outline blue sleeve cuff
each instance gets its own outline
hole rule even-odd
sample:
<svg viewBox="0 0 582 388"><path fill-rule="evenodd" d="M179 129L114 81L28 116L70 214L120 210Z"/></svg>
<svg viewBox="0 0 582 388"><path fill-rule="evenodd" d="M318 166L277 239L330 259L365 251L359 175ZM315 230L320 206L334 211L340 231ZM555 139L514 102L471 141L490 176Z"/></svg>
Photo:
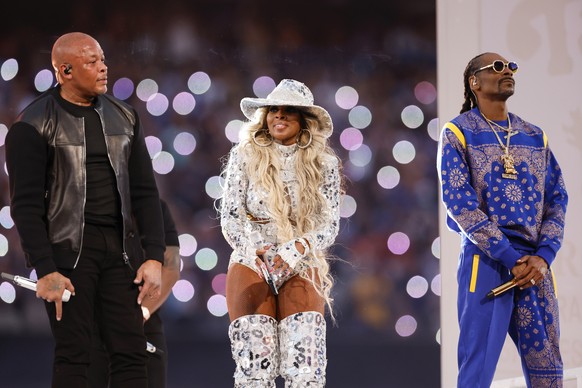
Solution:
<svg viewBox="0 0 582 388"><path fill-rule="evenodd" d="M540 247L536 253L535 251L535 255L541 257L547 262L548 266L551 266L555 258L556 254L551 248L547 247Z"/></svg>
<svg viewBox="0 0 582 388"><path fill-rule="evenodd" d="M499 255L499 261L501 261L504 266L511 270L516 264L517 260L518 260L525 255L520 253L511 247L509 247Z"/></svg>

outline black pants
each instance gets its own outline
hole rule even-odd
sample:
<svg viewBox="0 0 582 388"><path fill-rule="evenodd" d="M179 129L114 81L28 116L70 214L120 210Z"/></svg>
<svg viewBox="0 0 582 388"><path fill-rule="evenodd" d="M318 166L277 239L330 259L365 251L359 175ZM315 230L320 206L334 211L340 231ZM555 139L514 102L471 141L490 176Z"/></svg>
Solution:
<svg viewBox="0 0 582 388"><path fill-rule="evenodd" d="M147 366L148 376L148 388L166 388L166 375L168 358L167 357L168 354L166 341L161 318L157 312L154 312L144 326L144 331L148 341L161 351L160 352L152 353L148 353L149 357Z"/></svg>
<svg viewBox="0 0 582 388"><path fill-rule="evenodd" d="M154 353L148 353L147 371L148 375L148 388L166 388L167 356L167 347L161 318L156 310L144 325L144 331L148 341L159 350ZM105 346L97 329L94 334L94 341L91 356L91 363L88 370L89 388L107 388L109 385L109 358Z"/></svg>
<svg viewBox="0 0 582 388"><path fill-rule="evenodd" d="M55 303L45 303L55 341L52 388L88 388L87 369L89 365L95 323L99 328L102 340L108 350L110 361L110 388L147 388L146 362L148 358L146 352L146 340L143 330L143 321L141 309L137 303L138 287L132 282L136 274L122 260L122 234L120 230L112 227L95 226L87 224L84 230L83 246L79 262L74 270L58 270L65 276L69 277L75 288L75 294L69 302L63 303L63 313L61 321L55 321Z"/></svg>

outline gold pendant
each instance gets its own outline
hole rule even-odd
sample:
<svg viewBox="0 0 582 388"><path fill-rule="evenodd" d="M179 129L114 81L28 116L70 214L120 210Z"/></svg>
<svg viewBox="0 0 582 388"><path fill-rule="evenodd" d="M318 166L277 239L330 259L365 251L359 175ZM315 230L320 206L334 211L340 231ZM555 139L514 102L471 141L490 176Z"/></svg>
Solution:
<svg viewBox="0 0 582 388"><path fill-rule="evenodd" d="M504 168L504 172L502 175L503 178L508 179L517 180L517 176L518 172L515 168L514 161L513 157L507 152L501 156L501 161L503 162Z"/></svg>

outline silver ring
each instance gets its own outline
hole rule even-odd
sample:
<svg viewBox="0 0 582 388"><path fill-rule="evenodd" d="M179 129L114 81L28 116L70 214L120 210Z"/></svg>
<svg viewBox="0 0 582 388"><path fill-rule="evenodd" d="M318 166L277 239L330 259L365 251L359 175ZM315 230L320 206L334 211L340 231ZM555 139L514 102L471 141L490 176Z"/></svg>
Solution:
<svg viewBox="0 0 582 388"><path fill-rule="evenodd" d="M533 285L537 284L536 283L534 279L532 279L534 278L530 279L530 281L532 284Z"/></svg>

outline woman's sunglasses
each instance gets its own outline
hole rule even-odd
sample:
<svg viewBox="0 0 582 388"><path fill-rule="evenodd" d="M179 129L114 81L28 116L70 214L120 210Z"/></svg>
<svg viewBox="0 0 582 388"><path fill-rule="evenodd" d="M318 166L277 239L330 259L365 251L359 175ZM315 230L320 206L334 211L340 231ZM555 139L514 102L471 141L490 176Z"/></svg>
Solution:
<svg viewBox="0 0 582 388"><path fill-rule="evenodd" d="M512 73L516 73L519 67L517 63L512 61L506 63L500 60L495 60L493 63L482 67L476 70L473 74L474 75L478 72L487 69L492 68L496 73L500 73L504 71L505 67L507 67Z"/></svg>

